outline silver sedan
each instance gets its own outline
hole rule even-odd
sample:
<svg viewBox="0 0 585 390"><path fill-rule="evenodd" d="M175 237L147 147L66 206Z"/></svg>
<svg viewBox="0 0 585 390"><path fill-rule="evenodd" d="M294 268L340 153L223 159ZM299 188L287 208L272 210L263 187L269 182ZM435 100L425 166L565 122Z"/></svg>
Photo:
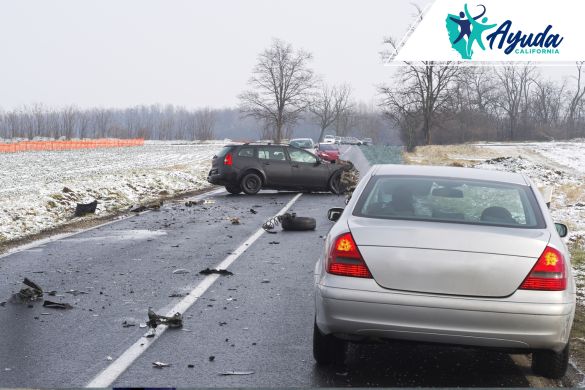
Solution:
<svg viewBox="0 0 585 390"><path fill-rule="evenodd" d="M462 168L385 165L373 166L360 182L346 208L329 210L329 220L337 221L327 236L323 253L315 268L315 299L316 311L313 346L314 356L318 364L329 364L344 358L347 343L397 340L492 348L518 353L532 353L532 368L538 374L553 378L562 377L567 369L569 353L569 338L575 310L576 290L568 251L562 239L567 233L567 226L554 223L543 199L530 179L520 174Z"/></svg>

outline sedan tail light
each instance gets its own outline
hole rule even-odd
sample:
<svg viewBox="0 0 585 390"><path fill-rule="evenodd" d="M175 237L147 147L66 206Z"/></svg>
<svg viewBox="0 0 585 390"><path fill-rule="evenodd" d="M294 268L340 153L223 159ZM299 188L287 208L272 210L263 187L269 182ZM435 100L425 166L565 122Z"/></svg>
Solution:
<svg viewBox="0 0 585 390"><path fill-rule="evenodd" d="M233 164L232 154L231 153L227 153L224 159L224 165L228 166L232 166Z"/></svg>
<svg viewBox="0 0 585 390"><path fill-rule="evenodd" d="M359 251L351 234L352 233L345 233L336 238L330 250L327 266L327 272L331 274L343 276L365 278L373 278Z"/></svg>
<svg viewBox="0 0 585 390"><path fill-rule="evenodd" d="M522 284L519 289L526 290L563 291L566 289L567 281L567 277L565 267L565 263L563 255L557 250L549 246L547 246L528 276L527 277Z"/></svg>

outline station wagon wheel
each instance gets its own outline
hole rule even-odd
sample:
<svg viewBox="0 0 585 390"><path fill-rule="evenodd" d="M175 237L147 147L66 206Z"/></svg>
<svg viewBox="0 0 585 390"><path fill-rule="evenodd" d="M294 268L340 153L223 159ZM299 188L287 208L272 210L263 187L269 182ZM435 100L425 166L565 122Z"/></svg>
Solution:
<svg viewBox="0 0 585 390"><path fill-rule="evenodd" d="M249 173L244 176L241 182L241 187L244 193L251 195L255 194L259 192L262 186L262 179L258 174L254 173Z"/></svg>
<svg viewBox="0 0 585 390"><path fill-rule="evenodd" d="M235 194L233 195L239 194L242 192L242 188L238 185L226 185L225 187L227 191L231 194Z"/></svg>
<svg viewBox="0 0 585 390"><path fill-rule="evenodd" d="M339 196L342 192L341 175L341 171L337 171L339 172L334 173L330 179L329 184L329 190L333 193Z"/></svg>

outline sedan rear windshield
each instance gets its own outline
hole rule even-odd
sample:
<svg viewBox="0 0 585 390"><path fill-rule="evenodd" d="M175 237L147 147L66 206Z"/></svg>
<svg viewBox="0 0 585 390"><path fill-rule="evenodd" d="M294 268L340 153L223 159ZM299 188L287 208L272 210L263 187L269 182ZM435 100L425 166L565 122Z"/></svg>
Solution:
<svg viewBox="0 0 585 390"><path fill-rule="evenodd" d="M337 146L336 146L332 144L320 144L319 147L320 150L332 150L336 151L338 150Z"/></svg>
<svg viewBox="0 0 585 390"><path fill-rule="evenodd" d="M312 148L312 142L309 140L298 140L294 141L291 141L290 144L292 146L300 148Z"/></svg>
<svg viewBox="0 0 585 390"><path fill-rule="evenodd" d="M357 202L353 215L368 218L415 220L524 228L545 228L545 222L537 202L530 187L526 186L488 181L430 177L378 176L371 179Z"/></svg>

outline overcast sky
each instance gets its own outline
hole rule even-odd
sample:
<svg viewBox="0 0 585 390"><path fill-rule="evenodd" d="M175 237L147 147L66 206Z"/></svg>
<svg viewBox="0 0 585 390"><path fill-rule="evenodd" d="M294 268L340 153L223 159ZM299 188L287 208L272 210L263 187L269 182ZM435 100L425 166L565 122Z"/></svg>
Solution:
<svg viewBox="0 0 585 390"><path fill-rule="evenodd" d="M375 94L375 85L389 79L390 69L382 65L378 52L383 49L382 40L387 35L402 35L412 21L413 8L409 1L399 0L79 0L41 0L35 1L1 0L0 31L0 44L2 56L0 78L0 107L7 109L34 102L55 106L74 104L82 107L97 106L118 107L155 103L168 103L193 107L205 106L218 107L237 105L237 95L245 88L258 54L271 43L273 37L283 39L314 54L314 70L330 83L351 83L358 100L370 101Z"/></svg>
<svg viewBox="0 0 585 390"><path fill-rule="evenodd" d="M82 107L121 107L156 103L182 105L191 108L204 106L219 107L236 106L238 94L245 88L258 54L271 43L272 38L279 38L314 54L313 67L328 83L350 83L357 100L371 102L376 92L375 85L389 80L393 68L382 66L379 54L384 36L402 37L414 18L413 1L399 0L82 0L0 0L0 46L1 50L0 75L0 108L7 109L38 102L57 107L72 104ZM416 0L422 6L429 4L430 0Z"/></svg>

